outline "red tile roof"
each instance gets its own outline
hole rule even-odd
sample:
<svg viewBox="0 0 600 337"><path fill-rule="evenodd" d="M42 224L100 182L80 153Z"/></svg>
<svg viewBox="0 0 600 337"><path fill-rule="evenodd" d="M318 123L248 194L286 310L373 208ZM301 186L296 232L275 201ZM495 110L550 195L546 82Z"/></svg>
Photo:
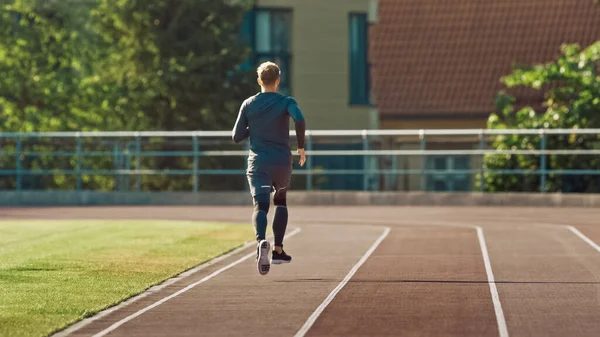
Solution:
<svg viewBox="0 0 600 337"><path fill-rule="evenodd" d="M509 74L513 63L529 64L551 61L559 55L561 43L579 43L586 46L600 39L600 6L591 0L379 0L378 22L372 26L370 33L373 91L382 118L433 115L486 115L494 111L493 101L496 94L503 87L499 81L501 76ZM526 97L537 97L529 92Z"/></svg>

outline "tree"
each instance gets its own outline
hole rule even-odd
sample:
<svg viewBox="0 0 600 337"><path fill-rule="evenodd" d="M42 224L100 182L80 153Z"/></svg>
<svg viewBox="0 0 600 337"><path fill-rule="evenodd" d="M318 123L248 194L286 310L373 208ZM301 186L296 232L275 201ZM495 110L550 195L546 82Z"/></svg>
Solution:
<svg viewBox="0 0 600 337"><path fill-rule="evenodd" d="M40 131L74 131L209 130L229 128L241 101L254 90L254 76L238 68L249 56L250 50L239 40L239 29L244 14L250 7L250 1L194 0L98 0L80 1L58 0L3 0L0 24L0 70L3 76L0 82L0 132ZM142 160L140 168L159 169L192 168L192 159L187 157L146 158L142 159L126 155L124 167L114 162L112 157L88 157L80 161L84 169L134 168L136 160ZM22 167L40 169L73 168L77 160L74 156L26 158L20 160ZM176 178L163 176L146 178L145 189L189 189L192 185L190 176ZM114 139L110 145L87 138L86 150L116 150L120 153L130 153L135 139ZM75 177L54 175L37 179L37 188L74 188ZM61 144L39 140L34 144L22 144L24 151L48 151L60 148L75 151L75 139ZM170 143L163 139L155 139L142 146L160 151L175 149L191 150L191 141ZM85 189L110 189L115 187L111 177L83 176ZM238 168L244 163L238 158L223 160L209 158L200 162L200 168L221 168L233 160ZM0 164L6 169L15 168L15 158L4 158ZM16 140L2 143L6 151L15 150ZM4 188L14 187L14 178L0 180ZM222 181L206 181L224 188Z"/></svg>
<svg viewBox="0 0 600 337"><path fill-rule="evenodd" d="M16 0L0 4L0 72L2 76L0 83L0 132L65 131L96 127L98 120L104 120L84 107L95 105L84 98L81 89L82 80L89 74L84 60L89 59L88 39L85 33L76 26L82 23L78 19L89 10L89 4L83 3L79 6L70 7L64 2L53 0L46 1L34 0ZM26 156L18 158L4 156L2 160L2 168L15 168L17 159L23 168L42 169L52 167L62 168L69 164L70 158L49 158L49 156ZM42 184L55 188L64 177L38 176L25 177L24 185ZM44 151L53 148L37 140L28 140L21 143L23 151ZM4 139L3 150L14 151L16 147L16 139ZM4 187L14 186L15 180L9 177L2 177L0 184ZM87 112L77 114L78 110Z"/></svg>
<svg viewBox="0 0 600 337"><path fill-rule="evenodd" d="M496 104L499 113L490 115L487 128L494 129L518 128L523 129L558 128L571 129L600 127L600 79L598 71L600 66L600 41L584 49L576 45L564 45L561 49L561 56L553 62L531 66L516 66L512 73L501 80L508 88L523 87L544 91L543 111L536 111L530 105L515 111L515 98L503 92L498 93ZM553 192L600 192L600 177L593 175L571 175L553 174L548 176L544 189ZM485 174L485 190L490 191L539 191L540 179L538 175L504 175L491 172ZM502 170L513 169L540 170L540 156L522 155L487 155L484 160L485 167L489 170ZM576 155L552 155L547 158L546 170L589 169L600 169L600 161L597 157ZM598 137L571 134L562 136L546 136L546 149L594 149L599 147ZM502 150L515 149L540 149L540 141L538 136L511 135L496 137L491 148Z"/></svg>
<svg viewBox="0 0 600 337"><path fill-rule="evenodd" d="M219 0L136 0L122 1L100 0L99 6L92 11L94 26L107 44L106 57L98 66L102 71L98 73L104 81L124 89L124 94L142 104L138 114L129 116L145 129L158 130L199 130L218 129L231 123L231 118L237 110L239 101L251 91L247 75L233 71L249 57L250 50L240 42L239 29L245 12L249 7L249 1L230 2Z"/></svg>
<svg viewBox="0 0 600 337"><path fill-rule="evenodd" d="M24 0L17 0L10 4L3 5L0 23L0 70L2 77L0 84L0 105L2 109L0 124L0 131L37 131L72 130L79 129L84 125L93 124L93 118L83 115L73 115L70 108L78 101L80 80L86 75L85 65L80 62L85 51L86 40L70 24L74 22L73 18L77 17L87 10L86 6L73 7L68 11L56 1Z"/></svg>
<svg viewBox="0 0 600 337"><path fill-rule="evenodd" d="M239 66L250 56L250 50L240 40L240 27L245 13L250 7L250 1L194 0L137 0L123 1L101 0L99 6L92 11L94 26L108 46L105 61L99 64L101 81L122 88L122 96L139 104L122 118L131 120L136 130L210 130L230 128L242 100L255 89L254 75L239 70ZM191 185L191 176L162 178L148 176L143 183L145 189L188 189ZM172 169L192 169L191 157L144 158L143 166L159 170ZM192 140L176 142L163 139L155 139L152 144L143 144L145 149L151 148L157 151L176 150L191 150ZM238 158L203 158L199 167L216 169L224 167L233 161L237 167L243 166L243 161ZM203 180L203 185L210 184L211 180ZM219 186L224 187L224 181L218 181Z"/></svg>

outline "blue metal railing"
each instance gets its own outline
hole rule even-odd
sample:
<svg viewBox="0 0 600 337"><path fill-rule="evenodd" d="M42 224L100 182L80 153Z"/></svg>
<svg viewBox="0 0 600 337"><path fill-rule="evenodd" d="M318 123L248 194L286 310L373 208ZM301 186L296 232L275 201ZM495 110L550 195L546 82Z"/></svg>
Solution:
<svg viewBox="0 0 600 337"><path fill-rule="evenodd" d="M307 132L307 150L308 160L305 168L293 172L306 177L305 188L309 190L315 188L315 176L357 175L362 177L362 189L378 189L373 182L378 176L393 177L411 175L420 176L420 189L427 189L428 179L433 176L466 175L472 177L479 175L479 184L483 191L485 173L501 175L534 175L539 177L540 191L544 192L547 179L549 175L600 175L600 170L586 168L576 169L548 169L548 156L600 156L600 149L547 149L548 136L595 136L600 141L600 129L555 129L493 130L467 129L462 130L313 130ZM238 168L212 167L201 167L207 157L217 162L219 158L236 157L246 157L248 152L244 145L232 145L230 131L197 131L175 132L154 131L150 132L59 132L37 133L0 133L0 178L14 179L14 189L23 190L23 178L27 176L75 176L75 190L84 189L84 175L135 176L134 191L142 190L142 175L191 176L190 190L197 192L200 188L200 176L222 176L243 175L245 170L241 161ZM482 160L485 155L518 155L539 157L539 167L531 169L490 169L485 167ZM488 148L487 144L494 136L536 136L540 148L515 148L500 150ZM450 167L443 169L432 168L428 158L461 156L480 159L481 164L459 169ZM316 167L315 160L319 158L346 157L362 157L362 167ZM149 158L189 158L184 167L151 167L143 161ZM418 167L398 168L398 158L419 156ZM340 144L345 143L361 144L359 149L336 150L320 149L328 144ZM37 159L46 161L39 168L27 167L26 161ZM389 139L402 139L399 145L386 145ZM386 166L378 162L382 158L390 158L390 164ZM58 167L59 162L63 165L66 159L69 167ZM103 166L93 160L106 160ZM174 145L172 139L185 140Z"/></svg>

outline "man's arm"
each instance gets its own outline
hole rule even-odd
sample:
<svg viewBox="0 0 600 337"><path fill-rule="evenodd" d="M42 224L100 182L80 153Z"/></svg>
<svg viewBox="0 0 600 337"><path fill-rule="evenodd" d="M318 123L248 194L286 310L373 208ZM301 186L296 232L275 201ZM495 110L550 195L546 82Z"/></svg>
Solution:
<svg viewBox="0 0 600 337"><path fill-rule="evenodd" d="M298 144L298 149L304 149L305 143L305 135L306 125L304 117L295 99L290 98L290 102L288 105L288 112L292 119L294 120L295 124L296 135Z"/></svg>
<svg viewBox="0 0 600 337"><path fill-rule="evenodd" d="M240 108L239 113L232 132L232 138L234 142L238 143L244 140L249 137L249 133L248 122L246 114L246 103L244 102Z"/></svg>
<svg viewBox="0 0 600 337"><path fill-rule="evenodd" d="M288 105L288 112L290 116L291 116L295 123L296 136L298 145L298 154L300 155L300 159L299 163L301 167L306 163L306 157L304 148L305 144L305 138L306 124L304 118L300 109L295 99L290 98L290 102Z"/></svg>

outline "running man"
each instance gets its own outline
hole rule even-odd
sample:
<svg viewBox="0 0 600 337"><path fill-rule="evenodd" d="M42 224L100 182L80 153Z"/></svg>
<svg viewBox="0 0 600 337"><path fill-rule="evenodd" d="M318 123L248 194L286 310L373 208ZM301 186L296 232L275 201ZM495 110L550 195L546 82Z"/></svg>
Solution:
<svg viewBox="0 0 600 337"><path fill-rule="evenodd" d="M289 263L292 259L283 249L283 240L285 235L288 219L286 193L290 189L293 160L289 143L289 118L294 119L297 138L298 153L300 157L299 163L302 167L306 161L304 148L305 130L305 120L295 98L281 95L277 91L280 81L280 69L275 63L266 62L257 67L258 83L261 88L261 92L245 100L240 108L238 117L234 126L232 138L237 144L247 138L250 138L250 150L248 160L247 177L254 204L254 211L252 219L258 244L257 249L257 267L260 275L266 275L270 269L269 255L270 251L270 243L266 240L267 216L270 204L270 193L274 192L273 202L276 207L272 227L274 235L274 247L271 260L273 264Z"/></svg>

